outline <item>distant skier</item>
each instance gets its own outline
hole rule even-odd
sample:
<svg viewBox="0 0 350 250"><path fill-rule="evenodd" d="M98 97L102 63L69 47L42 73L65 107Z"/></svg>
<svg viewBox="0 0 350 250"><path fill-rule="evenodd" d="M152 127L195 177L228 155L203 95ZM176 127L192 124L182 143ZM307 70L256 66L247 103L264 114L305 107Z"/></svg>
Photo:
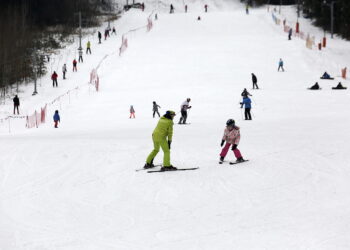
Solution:
<svg viewBox="0 0 350 250"><path fill-rule="evenodd" d="M278 68L278 72L281 68L284 73L284 66L283 68L284 63L282 59L280 58L278 65L279 65Z"/></svg>
<svg viewBox="0 0 350 250"><path fill-rule="evenodd" d="M160 115L158 109L158 108L162 108L154 101L153 102L153 117L154 119L156 112L160 118Z"/></svg>
<svg viewBox="0 0 350 250"><path fill-rule="evenodd" d="M130 107L130 115L129 119L133 118L131 117L135 118L135 110L132 104Z"/></svg>
<svg viewBox="0 0 350 250"><path fill-rule="evenodd" d="M54 127L57 128L58 128L58 122L60 122L60 117L59 112L60 111L56 110L53 117L54 123Z"/></svg>
<svg viewBox="0 0 350 250"><path fill-rule="evenodd" d="M248 96L244 96L243 99L243 101L239 104L241 104L241 108L245 107L245 120L252 120L251 113L250 114L251 106L251 100Z"/></svg>
<svg viewBox="0 0 350 250"><path fill-rule="evenodd" d="M252 96L247 90L245 87L241 94L242 97L245 97Z"/></svg>
<svg viewBox="0 0 350 250"><path fill-rule="evenodd" d="M89 40L87 43L87 44L86 48L87 46L86 50L86 54L88 54L88 51L91 55L91 44Z"/></svg>
<svg viewBox="0 0 350 250"><path fill-rule="evenodd" d="M65 63L62 67L63 79L67 79L66 78L67 67Z"/></svg>
<svg viewBox="0 0 350 250"><path fill-rule="evenodd" d="M205 11L206 13L208 10L208 5L206 3L204 7Z"/></svg>
<svg viewBox="0 0 350 250"><path fill-rule="evenodd" d="M170 14L173 13L174 13L174 7L171 3L170 8Z"/></svg>
<svg viewBox="0 0 350 250"><path fill-rule="evenodd" d="M112 33L113 34L117 35L116 32L115 26L114 28L113 26Z"/></svg>
<svg viewBox="0 0 350 250"><path fill-rule="evenodd" d="M14 108L13 113L15 116L15 112L17 109L17 113L19 116L19 111L20 101L17 95L15 95L15 97L13 99Z"/></svg>
<svg viewBox="0 0 350 250"><path fill-rule="evenodd" d="M158 16L156 12L155 16L155 20L158 20Z"/></svg>
<svg viewBox="0 0 350 250"><path fill-rule="evenodd" d="M319 90L320 88L319 84L318 83L317 81L316 83L308 89L313 90Z"/></svg>
<svg viewBox="0 0 350 250"><path fill-rule="evenodd" d="M224 144L226 140L226 143L220 154L220 163L222 163L228 152L231 146L231 148L236 158L236 162L243 162L244 160L241 154L239 149L237 147L239 143L240 139L240 129L239 127L235 125L235 121L233 119L229 119L226 123L226 127L224 131L224 134L221 143L221 148Z"/></svg>
<svg viewBox="0 0 350 250"><path fill-rule="evenodd" d="M340 90L347 89L347 87L344 87L341 83L340 81L336 87L332 87L333 90L338 90L339 89Z"/></svg>
<svg viewBox="0 0 350 250"><path fill-rule="evenodd" d="M197 20L200 21L201 19L200 15L199 17L198 15Z"/></svg>
<svg viewBox="0 0 350 250"><path fill-rule="evenodd" d="M141 5L141 10L144 11L145 9L145 4L143 2Z"/></svg>
<svg viewBox="0 0 350 250"><path fill-rule="evenodd" d="M188 7L189 6L185 5L185 13L187 13Z"/></svg>
<svg viewBox="0 0 350 250"><path fill-rule="evenodd" d="M253 88L254 90L256 86L256 89L260 89L259 88L257 84L257 78L255 74L253 73L251 73L252 77Z"/></svg>
<svg viewBox="0 0 350 250"><path fill-rule="evenodd" d="M154 146L153 150L148 156L146 160L144 167L146 169L154 167L153 161L158 153L160 148L164 151L163 164L162 171L175 170L178 168L173 167L170 161L170 151L173 133L173 120L176 115L174 111L166 111L166 114L160 118L158 123L152 134L152 138Z"/></svg>
<svg viewBox="0 0 350 250"><path fill-rule="evenodd" d="M290 28L288 34L288 40L291 40L292 34L292 28Z"/></svg>
<svg viewBox="0 0 350 250"><path fill-rule="evenodd" d="M249 12L249 4L246 4L246 13L248 16Z"/></svg>
<svg viewBox="0 0 350 250"><path fill-rule="evenodd" d="M79 62L83 62L83 52L82 48L78 50L80 51L78 52L79 56L78 60Z"/></svg>
<svg viewBox="0 0 350 250"><path fill-rule="evenodd" d="M187 98L186 101L184 101L181 105L181 117L178 123L179 124L186 124L186 122L188 114L187 110L192 108L191 107L189 104L191 100L190 98Z"/></svg>
<svg viewBox="0 0 350 250"><path fill-rule="evenodd" d="M73 73L74 71L77 72L77 62L75 58L73 61Z"/></svg>
<svg viewBox="0 0 350 250"><path fill-rule="evenodd" d="M51 78L53 82L53 86L54 88L56 84L56 87L58 87L58 83L57 80L58 76L56 72L54 71L52 75L51 74Z"/></svg>
<svg viewBox="0 0 350 250"><path fill-rule="evenodd" d="M101 44L102 35L100 31L98 31L98 34L99 44Z"/></svg>

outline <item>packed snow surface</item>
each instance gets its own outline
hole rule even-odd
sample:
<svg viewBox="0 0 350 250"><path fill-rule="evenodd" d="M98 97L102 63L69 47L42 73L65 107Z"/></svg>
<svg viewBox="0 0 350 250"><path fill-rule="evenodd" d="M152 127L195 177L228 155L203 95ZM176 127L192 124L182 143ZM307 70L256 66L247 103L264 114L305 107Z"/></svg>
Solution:
<svg viewBox="0 0 350 250"><path fill-rule="evenodd" d="M78 65L78 73L72 73L70 68L73 57L67 59L68 79L63 82L58 65L59 87L53 90L49 77L43 79L38 96L30 97L31 88L22 94L21 109L30 112L75 86L87 86L90 71L108 54L98 70L100 78L100 91L96 93L92 88L84 87L70 98L70 104L51 106L48 122L38 128L28 129L18 126L9 133L6 128L0 132L0 250L65 250L212 249L265 249L269 250L294 249L322 250L331 249L350 249L350 196L349 115L350 97L349 90L339 91L330 90L340 81L340 66L345 67L350 55L350 43L337 39L329 42L329 47L322 51L308 50L303 40L295 38L290 42L280 26L276 26L266 8L252 9L246 16L244 6L237 3L209 2L209 13L204 13L203 2L190 1L188 14L184 12L179 1L175 6L175 14L169 15L167 5L158 6L158 20L153 21L153 29L147 33L145 28L127 34L129 47L120 57L118 53L122 34L132 29L144 26L155 5L144 10L131 10L114 23L117 29L117 36L113 36L99 45L96 36L90 37L93 55L84 56L84 63ZM145 171L134 171L142 167L153 146L151 136L158 119L152 117L152 100L161 106L161 115L167 110L176 111L171 157L172 164L177 167L200 167L194 171L149 174ZM238 165L218 164L222 134L228 118L233 118L241 129L241 140L238 147L245 158L251 161ZM244 121L240 107L241 92L245 87L252 95L253 121ZM180 104L188 97L192 98L188 121L191 125L178 125ZM54 109L60 109L61 122L58 129L53 128L52 117ZM337 78L333 82L318 79L325 70ZM251 72L257 74L260 90L252 90ZM317 80L323 90L315 91L307 90ZM278 61L282 57L286 72L277 72ZM136 119L129 119L130 104L136 109ZM154 162L161 163L163 154L161 150ZM225 159L235 160L232 150ZM7 106L11 113L11 102Z"/></svg>

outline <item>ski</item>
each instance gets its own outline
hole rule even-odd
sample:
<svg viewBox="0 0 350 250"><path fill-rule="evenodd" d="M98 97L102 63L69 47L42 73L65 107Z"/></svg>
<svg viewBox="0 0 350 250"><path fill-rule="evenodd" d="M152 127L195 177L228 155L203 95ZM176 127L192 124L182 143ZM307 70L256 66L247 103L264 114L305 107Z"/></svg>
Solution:
<svg viewBox="0 0 350 250"><path fill-rule="evenodd" d="M237 162L229 162L230 166L231 165L243 163L248 161L250 160L243 160L245 161Z"/></svg>
<svg viewBox="0 0 350 250"><path fill-rule="evenodd" d="M137 171L135 172L146 170L152 169L156 167L160 167L163 165L159 164L155 164L157 165L154 165L154 167L148 168L142 168L134 170Z"/></svg>
<svg viewBox="0 0 350 250"><path fill-rule="evenodd" d="M180 171L195 170L200 168L198 167L194 168L179 168L176 170L165 170L167 171L161 170L153 170L147 171L147 173L151 173L162 172L173 172Z"/></svg>

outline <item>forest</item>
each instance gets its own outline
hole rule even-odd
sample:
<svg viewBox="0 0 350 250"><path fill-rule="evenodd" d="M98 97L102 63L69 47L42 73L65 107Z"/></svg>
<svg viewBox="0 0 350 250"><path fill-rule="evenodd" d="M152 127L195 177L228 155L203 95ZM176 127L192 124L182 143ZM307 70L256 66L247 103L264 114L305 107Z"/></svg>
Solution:
<svg viewBox="0 0 350 250"><path fill-rule="evenodd" d="M82 26L87 27L98 26L103 17L113 14L117 8L111 0L6 0L0 0L0 82L1 96L4 96L10 89L14 87L18 90L18 85L30 82L36 77L39 77L46 73L46 65L50 54L56 49L61 47L64 42L68 42L69 36L77 33L79 25L79 17L78 13L81 12L82 17Z"/></svg>

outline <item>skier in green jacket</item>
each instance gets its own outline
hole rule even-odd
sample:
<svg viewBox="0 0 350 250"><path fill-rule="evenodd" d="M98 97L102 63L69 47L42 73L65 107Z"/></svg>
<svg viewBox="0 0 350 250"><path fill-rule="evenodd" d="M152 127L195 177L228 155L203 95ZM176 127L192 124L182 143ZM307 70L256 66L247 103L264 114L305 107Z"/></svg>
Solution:
<svg viewBox="0 0 350 250"><path fill-rule="evenodd" d="M176 115L174 111L167 111L165 115L161 117L156 127L153 132L152 136L154 147L153 151L149 155L147 158L146 163L144 167L145 169L154 167L153 161L155 157L158 153L161 146L164 153L163 164L162 171L172 170L176 170L178 168L173 167L170 162L170 149L172 140L173 132L173 124L174 126L173 120L175 115Z"/></svg>

